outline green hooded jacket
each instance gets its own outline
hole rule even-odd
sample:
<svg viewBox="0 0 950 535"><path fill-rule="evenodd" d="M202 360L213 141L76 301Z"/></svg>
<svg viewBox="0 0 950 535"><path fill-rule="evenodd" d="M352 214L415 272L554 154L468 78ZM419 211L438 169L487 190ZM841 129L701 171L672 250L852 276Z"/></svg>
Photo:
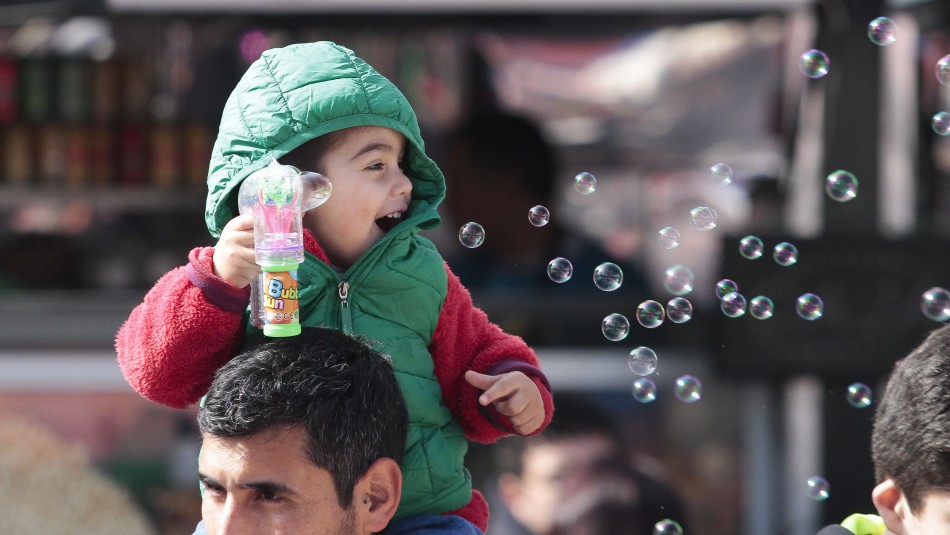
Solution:
<svg viewBox="0 0 950 535"><path fill-rule="evenodd" d="M322 325L360 334L378 344L375 348L391 356L411 416L405 455L401 465L404 477L402 499L397 517L423 513L436 514L464 507L471 499L471 478L463 463L468 440L444 403L428 346L434 333L447 290L447 278L443 260L433 244L417 233L440 223L436 208L445 195L444 177L436 165L426 154L415 114L402 93L393 84L348 49L327 41L268 50L250 67L226 102L209 169L206 223L213 236L218 237L226 223L237 215L236 195L242 179L311 139L335 130L362 125L384 126L402 133L406 139L406 174L413 183L411 205L403 220L342 274L309 253L298 270L300 316L302 325ZM247 321L247 340L259 339L263 334Z"/></svg>

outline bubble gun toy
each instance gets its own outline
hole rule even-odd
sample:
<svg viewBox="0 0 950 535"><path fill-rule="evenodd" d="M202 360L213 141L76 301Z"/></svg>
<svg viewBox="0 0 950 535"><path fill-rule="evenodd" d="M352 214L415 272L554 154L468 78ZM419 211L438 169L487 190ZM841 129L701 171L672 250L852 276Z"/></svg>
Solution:
<svg viewBox="0 0 950 535"><path fill-rule="evenodd" d="M328 179L319 173L301 172L293 166L282 165L273 159L267 167L253 173L245 179L239 190L238 201L240 214L253 214L254 226L255 259L262 269L262 275L252 281L251 302L251 318L255 326L262 328L265 336L276 337L294 336L300 333L297 270L304 258L302 214L321 205L329 198L332 188Z"/></svg>

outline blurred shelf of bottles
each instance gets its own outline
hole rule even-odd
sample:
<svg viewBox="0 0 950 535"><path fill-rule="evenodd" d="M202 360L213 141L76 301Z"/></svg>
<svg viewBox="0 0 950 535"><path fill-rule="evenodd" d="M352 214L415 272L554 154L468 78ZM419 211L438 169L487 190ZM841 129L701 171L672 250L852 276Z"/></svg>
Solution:
<svg viewBox="0 0 950 535"><path fill-rule="evenodd" d="M113 44L106 48L79 47L65 53L53 46L23 46L22 41L45 42L35 36L25 38L22 33L40 33L52 41L58 28L76 23L69 21L58 24L45 22L46 32L32 28L30 23L0 30L0 210L10 211L32 201L83 200L112 209L147 210L192 209L201 205L215 128L206 120L186 117L178 109L185 90L180 66L176 67L174 58L191 52L157 44L137 47L151 50L151 54L118 51L110 23L94 25ZM73 28L72 35L83 30Z"/></svg>

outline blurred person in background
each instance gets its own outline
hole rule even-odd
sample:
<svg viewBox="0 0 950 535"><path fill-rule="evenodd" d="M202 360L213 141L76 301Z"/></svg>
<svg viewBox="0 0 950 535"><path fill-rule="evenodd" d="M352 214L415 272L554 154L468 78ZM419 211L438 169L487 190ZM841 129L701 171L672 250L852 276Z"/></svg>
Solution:
<svg viewBox="0 0 950 535"><path fill-rule="evenodd" d="M535 535L651 533L659 520L672 519L684 526L685 508L663 473L655 468L656 462L641 456L631 458L617 429L609 417L582 396L559 393L555 418L544 434L515 441L504 440L498 459L501 472L498 478L496 492L490 496L501 504L494 507L488 532L516 535Z"/></svg>

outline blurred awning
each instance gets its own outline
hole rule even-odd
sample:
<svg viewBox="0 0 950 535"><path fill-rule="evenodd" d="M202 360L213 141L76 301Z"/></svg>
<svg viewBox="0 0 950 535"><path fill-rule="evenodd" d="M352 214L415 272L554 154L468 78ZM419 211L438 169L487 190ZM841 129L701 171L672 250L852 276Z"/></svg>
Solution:
<svg viewBox="0 0 950 535"><path fill-rule="evenodd" d="M747 11L782 10L813 4L815 0L318 0L279 0L268 2L257 0L105 0L106 5L111 11L186 12L295 13L340 13L395 12L443 13L570 12L599 13L700 11Z"/></svg>

